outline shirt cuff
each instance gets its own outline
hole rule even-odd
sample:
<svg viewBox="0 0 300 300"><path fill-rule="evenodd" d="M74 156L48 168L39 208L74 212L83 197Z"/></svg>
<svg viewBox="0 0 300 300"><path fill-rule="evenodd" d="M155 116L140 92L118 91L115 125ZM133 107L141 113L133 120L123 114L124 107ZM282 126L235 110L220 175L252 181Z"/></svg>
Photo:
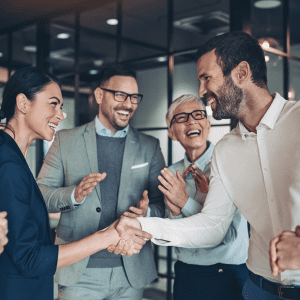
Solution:
<svg viewBox="0 0 300 300"><path fill-rule="evenodd" d="M78 202L76 201L74 196L76 187L73 189L73 191L71 195L71 199L72 203L76 209L79 205L83 204L86 198L86 195L84 198L81 202Z"/></svg>
<svg viewBox="0 0 300 300"><path fill-rule="evenodd" d="M181 210L184 215L188 217L192 215L194 215L198 213L202 210L203 206L196 201L190 197L189 198L185 205Z"/></svg>
<svg viewBox="0 0 300 300"><path fill-rule="evenodd" d="M151 217L151 209L148 205L146 216L147 217Z"/></svg>

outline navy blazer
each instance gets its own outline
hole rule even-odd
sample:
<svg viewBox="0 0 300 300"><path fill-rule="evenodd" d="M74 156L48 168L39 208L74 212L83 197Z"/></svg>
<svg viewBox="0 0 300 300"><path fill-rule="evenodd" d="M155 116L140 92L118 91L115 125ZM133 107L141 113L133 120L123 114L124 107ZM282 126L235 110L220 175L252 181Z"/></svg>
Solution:
<svg viewBox="0 0 300 300"><path fill-rule="evenodd" d="M11 300L49 300L53 300L53 276L56 270L58 255L58 246L52 244L48 215L47 209L41 193L29 168L25 159L18 146L12 138L0 129L0 211L7 211L8 227L9 231L7 236L9 241L0 257L0 299Z"/></svg>

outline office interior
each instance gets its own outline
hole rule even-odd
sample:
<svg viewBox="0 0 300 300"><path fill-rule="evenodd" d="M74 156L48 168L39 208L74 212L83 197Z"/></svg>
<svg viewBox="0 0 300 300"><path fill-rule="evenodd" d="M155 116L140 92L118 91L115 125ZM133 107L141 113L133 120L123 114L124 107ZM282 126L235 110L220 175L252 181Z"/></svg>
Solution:
<svg viewBox="0 0 300 300"><path fill-rule="evenodd" d="M271 93L278 92L288 100L300 100L300 0L294 0L121 0L76 0L72 1L58 0L25 0L21 1L15 0L6 1L1 0L0 9L0 105L4 85L15 70L29 65L41 67L53 73L61 80L64 103L63 111L67 113L67 118L60 124L58 129L69 129L92 121L97 114L98 108L93 95L101 67L116 63L125 64L136 70L139 92L144 96L130 124L144 133L158 138L167 166L183 158L184 152L181 146L168 138L165 117L168 107L175 98L183 94L198 94L199 83L197 77L195 56L196 50L210 38L230 31L243 30L258 39L265 52L268 74L268 86ZM172 299L173 267L176 257L172 248L158 247L153 248L159 276L158 280L146 288L143 299ZM30 145L27 160L33 173L36 177L51 142L35 141ZM207 107L208 117L212 124L209 139L214 145L236 125L236 120L225 120L217 121L213 119L211 109ZM53 219L51 222L53 229L57 220Z"/></svg>

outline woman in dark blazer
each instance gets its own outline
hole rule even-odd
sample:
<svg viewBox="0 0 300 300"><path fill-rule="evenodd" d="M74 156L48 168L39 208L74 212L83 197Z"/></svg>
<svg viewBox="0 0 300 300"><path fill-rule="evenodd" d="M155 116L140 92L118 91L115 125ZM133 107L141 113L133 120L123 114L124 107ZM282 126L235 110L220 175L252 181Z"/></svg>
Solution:
<svg viewBox="0 0 300 300"><path fill-rule="evenodd" d="M6 211L9 231L7 235L9 241L0 257L0 299L11 300L53 300L53 276L57 268L65 267L106 248L110 245L116 245L120 239L114 225L110 226L107 230L97 232L81 240L68 244L58 246L52 244L47 210L41 193L27 164L25 159L30 143L36 139L44 139L51 141L55 132L55 128L64 118L62 111L63 101L58 81L54 76L32 67L28 67L17 71L9 80L4 88L2 106L0 112L0 119L6 117L6 123L0 131L0 211ZM136 237L127 235L124 239L131 239L131 245L124 246L126 250L137 251L132 249L132 241ZM137 242L141 245L145 242L138 238ZM149 237L146 232L143 237Z"/></svg>

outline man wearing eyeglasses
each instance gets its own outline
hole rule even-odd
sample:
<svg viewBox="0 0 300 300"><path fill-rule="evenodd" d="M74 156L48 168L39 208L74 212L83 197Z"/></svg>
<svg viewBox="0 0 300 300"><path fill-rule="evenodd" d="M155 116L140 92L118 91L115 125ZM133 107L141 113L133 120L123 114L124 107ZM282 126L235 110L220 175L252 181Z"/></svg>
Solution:
<svg viewBox="0 0 300 300"><path fill-rule="evenodd" d="M99 105L99 114L92 122L70 130L63 130L56 133L55 139L47 155L37 181L42 192L48 209L52 213L61 212L61 216L57 231L56 243L65 243L78 240L110 225L123 214L130 217L146 216L164 217L164 206L163 195L158 188L159 183L158 178L160 171L165 165L158 139L140 133L129 125L130 121L143 97L139 92L135 72L127 67L118 65L103 68L99 74L100 83L94 92L96 101ZM106 250L99 252L73 265L57 271L55 278L59 286L59 300L96 299L119 299L138 300L142 298L143 287L153 281L157 275L150 243L148 241L136 256L124 257L110 253ZM131 245L126 245L125 249Z"/></svg>
<svg viewBox="0 0 300 300"><path fill-rule="evenodd" d="M211 125L207 118L205 106L198 97L189 94L181 96L172 102L166 116L169 137L173 140L179 142L186 151L183 159L164 170L159 178L161 184L158 188L164 193L169 219L176 219L186 218L201 212L208 192L211 163L211 158L214 147L207 139ZM193 299L209 300L216 299L242 299L242 288L248 276L248 270L246 266L248 243L247 222L238 209L223 240L219 245L207 248L192 248L175 247L178 260L175 264L174 300Z"/></svg>

